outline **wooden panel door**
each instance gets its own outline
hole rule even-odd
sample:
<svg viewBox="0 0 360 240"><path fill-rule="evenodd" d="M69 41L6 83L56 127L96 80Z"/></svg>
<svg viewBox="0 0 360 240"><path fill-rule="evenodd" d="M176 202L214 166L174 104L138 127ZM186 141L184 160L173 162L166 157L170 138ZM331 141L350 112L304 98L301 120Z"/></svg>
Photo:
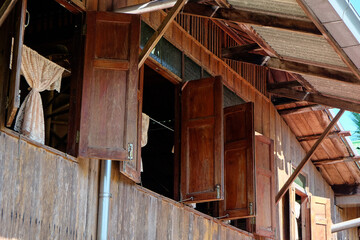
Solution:
<svg viewBox="0 0 360 240"><path fill-rule="evenodd" d="M138 56L139 44L140 16L103 12L87 12L87 27L84 70L82 97L82 104L80 124L79 149L79 157L118 160L130 160L137 159L137 146L138 86Z"/></svg>
<svg viewBox="0 0 360 240"><path fill-rule="evenodd" d="M182 114L181 147L181 200L188 202L201 202L218 200L223 199L223 190L224 184L223 169L223 110L222 106L223 96L223 87L221 77L216 77L187 82L183 90L181 100L182 105L181 110Z"/></svg>
<svg viewBox="0 0 360 240"><path fill-rule="evenodd" d="M274 238L276 224L275 215L275 185L274 162L274 153L273 140L261 135L257 135L255 138L255 148L256 170L256 195L257 211L255 225L255 230L257 235Z"/></svg>
<svg viewBox="0 0 360 240"><path fill-rule="evenodd" d="M141 183L141 146L142 124L142 111L143 95L143 91L144 69L144 65L140 70L138 85L138 119L137 123L138 129L137 150L137 157L129 161L121 161L120 164L120 172L129 178L133 181L137 183Z"/></svg>
<svg viewBox="0 0 360 240"><path fill-rule="evenodd" d="M325 240L331 239L331 222L330 199L315 196L311 196L310 199L310 207L311 229L311 239L314 240L322 239Z"/></svg>
<svg viewBox="0 0 360 240"><path fill-rule="evenodd" d="M225 219L236 219L255 216L255 171L254 144L254 106L252 102L230 107L224 109L224 142L225 182L225 199L219 203L219 216Z"/></svg>

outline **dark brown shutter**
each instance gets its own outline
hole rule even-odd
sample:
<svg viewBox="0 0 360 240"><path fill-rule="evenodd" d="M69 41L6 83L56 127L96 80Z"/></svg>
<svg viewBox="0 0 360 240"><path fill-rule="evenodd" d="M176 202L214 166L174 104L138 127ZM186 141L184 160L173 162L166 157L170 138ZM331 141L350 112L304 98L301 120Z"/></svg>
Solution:
<svg viewBox="0 0 360 240"><path fill-rule="evenodd" d="M19 91L20 79L20 75L22 55L22 49L24 36L25 22L26 9L27 1L25 0L19 0L14 9L16 12L15 16L16 21L15 26L15 32L13 50L12 65L12 69L10 77L10 81L8 99L8 104L6 124L7 127L11 127L17 111L20 105L20 95Z"/></svg>
<svg viewBox="0 0 360 240"><path fill-rule="evenodd" d="M134 160L126 161L121 161L120 164L120 172L129 178L133 181L137 183L141 183L141 145L142 123L142 114L143 92L143 88L144 70L144 66L143 66L140 71L139 77L138 88L138 123L137 121L138 129L137 153L137 158L132 159Z"/></svg>
<svg viewBox="0 0 360 240"><path fill-rule="evenodd" d="M224 109L224 142L225 181L225 200L220 202L219 216L225 219L235 219L249 217L255 215L255 178L254 173L255 169L254 148L254 107L253 102L230 107Z"/></svg>
<svg viewBox="0 0 360 240"><path fill-rule="evenodd" d="M140 16L103 12L87 12L87 27L83 84L79 144L79 156L89 158L120 160L130 160L137 159L137 134L138 96L138 58L139 44Z"/></svg>
<svg viewBox="0 0 360 240"><path fill-rule="evenodd" d="M275 195L274 160L274 153L273 140L272 140L264 136L257 135L255 138L256 170L256 204L257 208L256 221L256 234L262 236L274 238L276 223L275 216Z"/></svg>
<svg viewBox="0 0 360 240"><path fill-rule="evenodd" d="M311 239L331 239L331 215L330 204L330 200L331 199L314 196L310 196L310 201L311 209L310 207L311 223Z"/></svg>
<svg viewBox="0 0 360 240"><path fill-rule="evenodd" d="M221 78L215 77L187 82L182 93L182 109L181 162L181 197L182 201L195 202L201 202L218 200L223 199L223 185L224 181L223 176L223 110L222 106L223 88Z"/></svg>

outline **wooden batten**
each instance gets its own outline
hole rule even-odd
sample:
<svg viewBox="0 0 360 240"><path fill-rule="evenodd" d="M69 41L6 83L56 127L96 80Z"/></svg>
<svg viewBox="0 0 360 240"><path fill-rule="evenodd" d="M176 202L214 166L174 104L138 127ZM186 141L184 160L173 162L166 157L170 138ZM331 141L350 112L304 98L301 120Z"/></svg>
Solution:
<svg viewBox="0 0 360 240"><path fill-rule="evenodd" d="M360 113L360 106L357 102L348 101L332 97L319 94L301 91L294 90L290 89L286 89L282 88L283 89L269 89L268 92L272 94L292 99L300 100L301 101L306 101L323 105L348 110L354 112Z"/></svg>
<svg viewBox="0 0 360 240"><path fill-rule="evenodd" d="M351 135L350 131L336 131L329 133L327 137L329 138L342 137L351 136ZM300 142L306 141L310 141L318 139L321 135L322 134L313 134L315 135L298 136L297 139Z"/></svg>
<svg viewBox="0 0 360 240"><path fill-rule="evenodd" d="M302 106L291 108L289 108L278 110L278 113L283 116L289 115L298 114L315 111L321 111L330 108L322 105L316 104L309 104L311 105Z"/></svg>
<svg viewBox="0 0 360 240"><path fill-rule="evenodd" d="M360 159L357 157L341 157L339 158L330 159L326 159L314 160L313 162L315 166L326 165L339 163L348 162L352 162L359 161Z"/></svg>

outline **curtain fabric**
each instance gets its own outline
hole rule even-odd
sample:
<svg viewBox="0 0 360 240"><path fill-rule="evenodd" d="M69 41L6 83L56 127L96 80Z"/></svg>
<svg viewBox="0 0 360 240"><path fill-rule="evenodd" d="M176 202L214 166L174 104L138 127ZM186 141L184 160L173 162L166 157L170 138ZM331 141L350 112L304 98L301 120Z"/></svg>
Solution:
<svg viewBox="0 0 360 240"><path fill-rule="evenodd" d="M44 115L40 92L47 90L55 90L59 92L60 90L62 75L65 69L37 53L23 44L21 69L21 73L25 78L31 89L21 106L18 113L15 124L15 130L35 141L44 144L45 138Z"/></svg>

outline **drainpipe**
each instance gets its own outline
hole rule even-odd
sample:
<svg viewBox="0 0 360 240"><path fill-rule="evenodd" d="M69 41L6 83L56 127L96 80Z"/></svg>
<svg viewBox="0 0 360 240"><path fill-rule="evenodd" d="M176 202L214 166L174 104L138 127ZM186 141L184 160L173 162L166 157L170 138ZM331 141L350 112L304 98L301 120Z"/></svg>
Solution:
<svg viewBox="0 0 360 240"><path fill-rule="evenodd" d="M331 231L332 233L344 230L351 228L360 226L360 218L355 218L357 219L351 219L353 220L346 221L339 223L333 224L331 227Z"/></svg>
<svg viewBox="0 0 360 240"><path fill-rule="evenodd" d="M109 204L111 195L110 190L111 168L111 160L101 160L101 166L100 185L99 198L98 215L97 236L97 240L107 240L108 231L109 213Z"/></svg>
<svg viewBox="0 0 360 240"><path fill-rule="evenodd" d="M115 9L114 12L118 13L137 14L141 14L155 11L159 10L173 7L176 3L176 0L155 0L149 2L131 6L126 7L118 9Z"/></svg>

